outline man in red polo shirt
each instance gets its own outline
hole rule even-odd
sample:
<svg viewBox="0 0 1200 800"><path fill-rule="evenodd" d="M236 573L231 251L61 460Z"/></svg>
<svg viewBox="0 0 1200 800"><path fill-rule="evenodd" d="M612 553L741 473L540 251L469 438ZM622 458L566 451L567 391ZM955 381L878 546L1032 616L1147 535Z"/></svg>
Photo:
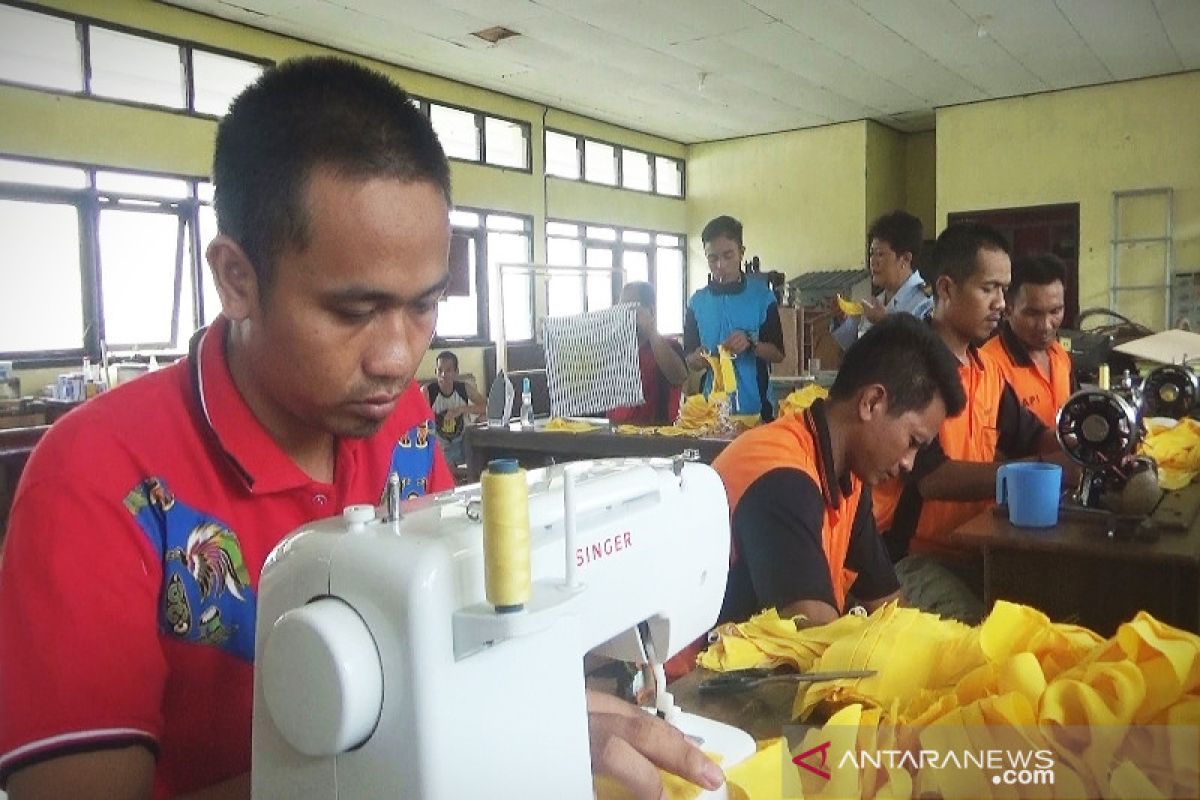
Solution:
<svg viewBox="0 0 1200 800"><path fill-rule="evenodd" d="M338 59L305 59L270 69L236 100L218 128L214 172L219 233L206 251L224 311L216 323L193 338L188 359L94 399L56 424L30 459L14 501L0 580L0 773L12 798L248 798L256 595L263 561L283 536L303 523L337 514L347 504L378 503L390 472L398 473L406 497L453 485L432 431L432 413L412 378L433 333L439 298L448 280L449 168L432 129L401 90L380 74ZM657 771L640 753L712 787L720 772L673 729L609 698L588 698L596 769L616 774L648 796L657 796Z"/></svg>
<svg viewBox="0 0 1200 800"><path fill-rule="evenodd" d="M1005 316L996 335L980 349L995 359L1022 405L1031 411L1048 427L1054 428L1058 412L1075 388L1070 355L1058 341L1058 331L1063 321L1065 305L1064 294L1065 264L1051 253L1016 260L1012 266L1012 278L1007 295Z"/></svg>
<svg viewBox="0 0 1200 800"><path fill-rule="evenodd" d="M871 485L909 471L918 449L935 438L945 418L959 414L965 402L954 359L926 324L909 315L896 314L871 327L847 352L827 401L817 401L811 408L741 434L713 462L728 493L735 550L720 619L741 621L770 606L785 616L804 615L811 624L825 624L844 612L848 595L872 609L898 596L899 583L876 529L871 511Z"/></svg>

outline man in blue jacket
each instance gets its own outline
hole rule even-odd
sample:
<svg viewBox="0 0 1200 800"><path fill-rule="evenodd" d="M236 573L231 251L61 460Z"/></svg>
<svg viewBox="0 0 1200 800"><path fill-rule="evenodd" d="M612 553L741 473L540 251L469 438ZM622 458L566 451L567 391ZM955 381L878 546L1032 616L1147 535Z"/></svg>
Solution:
<svg viewBox="0 0 1200 800"><path fill-rule="evenodd" d="M774 418L768 383L768 364L781 362L784 357L783 331L775 298L766 281L749 278L742 270L744 254L742 223L730 216L719 216L705 225L701 236L710 272L709 284L694 293L689 300L684 333L684 347L689 367L696 370L708 368L705 354L716 354L722 345L733 354L737 386L733 410L737 414L760 414L765 421ZM702 391L707 395L712 389L713 375L705 374Z"/></svg>

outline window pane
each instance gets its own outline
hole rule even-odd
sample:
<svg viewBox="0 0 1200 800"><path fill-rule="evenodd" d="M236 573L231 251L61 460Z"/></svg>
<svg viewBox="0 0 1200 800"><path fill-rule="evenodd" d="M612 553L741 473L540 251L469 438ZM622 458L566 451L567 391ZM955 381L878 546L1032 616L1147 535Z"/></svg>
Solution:
<svg viewBox="0 0 1200 800"><path fill-rule="evenodd" d="M584 312L583 287L583 276L578 273L557 273L551 272L547 282L547 309L549 316L561 316L577 314Z"/></svg>
<svg viewBox="0 0 1200 800"><path fill-rule="evenodd" d="M223 117L234 98L244 89L256 80L263 70L261 65L241 59L193 49L192 56L195 112Z"/></svg>
<svg viewBox="0 0 1200 800"><path fill-rule="evenodd" d="M532 298L532 276L526 272L506 271L503 277L503 309L505 333L507 341L520 341L533 339ZM487 244L490 274L497 274L495 265L506 263L527 263L531 257L530 238L525 234L488 232ZM497 307L492 305L492 319L496 319ZM497 296L493 293L493 303Z"/></svg>
<svg viewBox="0 0 1200 800"><path fill-rule="evenodd" d="M82 60L75 22L7 6L0 6L0 31L5 32L0 38L0 79L51 89L79 92L83 90Z"/></svg>
<svg viewBox="0 0 1200 800"><path fill-rule="evenodd" d="M650 234L646 232L628 230L623 232L622 236L622 240L627 243L638 244L649 244L651 240Z"/></svg>
<svg viewBox="0 0 1200 800"><path fill-rule="evenodd" d="M105 209L100 212L99 236L103 300L106 338L110 347L162 344L170 340L179 219L171 214Z"/></svg>
<svg viewBox="0 0 1200 800"><path fill-rule="evenodd" d="M497 165L524 169L528 167L527 127L523 125L491 117L485 117L485 128L487 163Z"/></svg>
<svg viewBox="0 0 1200 800"><path fill-rule="evenodd" d="M217 293L211 270L204 257L204 253L208 245L217 234L217 227L215 211L211 205L201 205L199 209L201 256L201 270L203 278L202 288L203 318L204 325L212 323L222 308L220 299Z"/></svg>
<svg viewBox="0 0 1200 800"><path fill-rule="evenodd" d="M680 236L668 234L656 234L656 244L662 247L678 247L682 246L682 239Z"/></svg>
<svg viewBox="0 0 1200 800"><path fill-rule="evenodd" d="M9 159L0 159L0 182L26 184L74 189L86 188L87 184L86 174L83 169Z"/></svg>
<svg viewBox="0 0 1200 800"><path fill-rule="evenodd" d="M656 184L655 191L660 194L672 196L682 196L682 181L681 162L676 160L663 157L655 157L655 176Z"/></svg>
<svg viewBox="0 0 1200 800"><path fill-rule="evenodd" d="M546 222L546 232L547 236L579 237L579 226L572 224L557 222Z"/></svg>
<svg viewBox="0 0 1200 800"><path fill-rule="evenodd" d="M214 202L214 185L209 181L201 181L197 183L197 196L200 201L210 203Z"/></svg>
<svg viewBox="0 0 1200 800"><path fill-rule="evenodd" d="M643 281L649 281L648 253L637 250L624 250L622 257L622 265L624 269L624 282Z"/></svg>
<svg viewBox="0 0 1200 800"><path fill-rule="evenodd" d="M195 262L190 235L184 238L185 257L182 266L179 313L176 328L174 332L174 339L176 346L179 350L186 350L190 338L199 326L196 319L194 303L194 287L195 279L193 266ZM207 265L204 259L204 253L207 243L200 243L200 266L205 269Z"/></svg>
<svg viewBox="0 0 1200 800"><path fill-rule="evenodd" d="M96 95L176 108L184 108L184 90L183 71L179 46L92 26L90 30L90 52L92 68L91 90Z"/></svg>
<svg viewBox="0 0 1200 800"><path fill-rule="evenodd" d="M647 191L651 190L650 156L645 153L627 149L622 151L622 185L627 188Z"/></svg>
<svg viewBox="0 0 1200 800"><path fill-rule="evenodd" d="M0 6L0 30L4 31L4 36L0 36L0 79L48 89L58 89L66 91L83 91L83 60L80 56L76 25L69 19L64 19L8 6Z"/></svg>
<svg viewBox="0 0 1200 800"><path fill-rule="evenodd" d="M616 229L599 227L588 226L586 229L586 238L593 240L610 241L615 242L617 239L617 233Z"/></svg>
<svg viewBox="0 0 1200 800"><path fill-rule="evenodd" d="M480 215L474 212L458 210L451 210L449 216L452 227L478 228L480 225Z"/></svg>
<svg viewBox="0 0 1200 800"><path fill-rule="evenodd" d="M76 207L69 205L0 199L0 351L29 351L82 348L84 331L81 292L79 221Z"/></svg>
<svg viewBox="0 0 1200 800"><path fill-rule="evenodd" d="M526 218L502 215L488 214L486 226L489 230L498 231L523 232L527 230L528 224Z"/></svg>
<svg viewBox="0 0 1200 800"><path fill-rule="evenodd" d="M469 295L445 297L439 304L439 314L436 329L438 335L444 337L474 337L478 335L479 329L476 283L476 277L480 254L479 249L481 240L476 233L473 237L469 231L461 231L469 237L471 244L467 249L468 265Z"/></svg>
<svg viewBox="0 0 1200 800"><path fill-rule="evenodd" d="M585 172L585 179L592 182L615 186L617 182L616 159L616 151L613 146L590 140L585 140L584 150Z"/></svg>
<svg viewBox="0 0 1200 800"><path fill-rule="evenodd" d="M447 156L475 161L479 161L479 131L476 126L475 113L433 104L430 104L430 119Z"/></svg>
<svg viewBox="0 0 1200 800"><path fill-rule="evenodd" d="M547 174L569 179L576 180L580 179L579 158L576 137L551 131L547 131L545 135L546 149L546 157L545 170Z"/></svg>
<svg viewBox="0 0 1200 800"><path fill-rule="evenodd" d="M671 248L659 248L656 254L656 266L657 320L660 334L683 334L684 297L684 258L682 250Z"/></svg>
<svg viewBox="0 0 1200 800"><path fill-rule="evenodd" d="M611 273L587 273L587 311L595 311L611 307L613 299L613 293L612 286L613 282ZM588 248L586 252L587 266L611 268L613 264L613 251L608 248Z"/></svg>
<svg viewBox="0 0 1200 800"><path fill-rule="evenodd" d="M104 171L97 171L96 176L97 189L102 193L109 192L116 194L123 194L170 199L183 199L190 196L188 181L181 179L167 178L131 173Z"/></svg>
<svg viewBox="0 0 1200 800"><path fill-rule="evenodd" d="M547 239L547 264L554 266L577 266L582 264L582 243L578 240L552 237Z"/></svg>

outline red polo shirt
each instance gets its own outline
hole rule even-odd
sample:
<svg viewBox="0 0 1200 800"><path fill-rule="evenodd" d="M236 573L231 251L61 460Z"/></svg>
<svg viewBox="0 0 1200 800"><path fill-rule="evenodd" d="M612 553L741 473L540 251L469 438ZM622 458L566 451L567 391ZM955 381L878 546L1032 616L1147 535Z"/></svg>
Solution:
<svg viewBox="0 0 1200 800"><path fill-rule="evenodd" d="M432 432L431 412L415 382L380 431L369 438L339 440L333 483L314 482L285 455L255 418L234 385L223 353L228 324L222 319L194 339L190 358L102 395L57 422L30 458L14 499L0 583L0 781L17 768L57 755L141 743L156 751L155 798L193 791L250 770L252 669L258 579L265 558L284 535L303 524L339 513L346 504L378 503L390 471L398 471L407 496L450 488L453 484Z"/></svg>

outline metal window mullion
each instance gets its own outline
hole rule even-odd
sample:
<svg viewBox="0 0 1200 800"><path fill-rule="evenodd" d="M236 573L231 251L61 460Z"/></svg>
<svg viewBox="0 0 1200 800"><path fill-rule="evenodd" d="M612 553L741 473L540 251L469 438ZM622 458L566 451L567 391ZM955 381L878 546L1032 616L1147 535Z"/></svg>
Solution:
<svg viewBox="0 0 1200 800"><path fill-rule="evenodd" d="M487 164L486 137L486 132L485 115L477 112L473 114L473 119L477 134L479 145L479 152L478 156L480 164Z"/></svg>
<svg viewBox="0 0 1200 800"><path fill-rule="evenodd" d="M485 336L488 329L490 315L488 307L489 297L486 277L488 270L488 234L485 217L483 226L474 230L471 235L474 240L473 244L475 251L475 273L476 311L477 318L476 337Z"/></svg>
<svg viewBox="0 0 1200 800"><path fill-rule="evenodd" d="M196 114L195 99L196 94L193 52L192 48L184 45L179 45L181 65L183 71L185 108L189 114Z"/></svg>
<svg viewBox="0 0 1200 800"><path fill-rule="evenodd" d="M88 96L92 96L92 81L91 36L91 25L77 21L76 25L77 37L80 43L80 55L82 63L83 93Z"/></svg>
<svg viewBox="0 0 1200 800"><path fill-rule="evenodd" d="M106 341L102 281L99 248L99 203L93 187L78 203L80 226L80 258L84 329L83 350L91 356L100 361ZM94 188L94 170L89 170L91 182Z"/></svg>
<svg viewBox="0 0 1200 800"><path fill-rule="evenodd" d="M191 255L189 266L193 275L193 291L192 304L195 323L197 327L203 326L206 318L203 295L203 273L205 266L205 262L199 228L199 210L201 206L198 195L197 182L192 181L192 190L194 197L194 202L190 203L188 209L188 232Z"/></svg>
<svg viewBox="0 0 1200 800"><path fill-rule="evenodd" d="M175 270L173 286L172 309L170 328L168 334L169 347L173 349L177 347L182 287L182 276L184 264L184 249L187 233L187 225L186 218L181 212L177 217L177 246L175 262Z"/></svg>

